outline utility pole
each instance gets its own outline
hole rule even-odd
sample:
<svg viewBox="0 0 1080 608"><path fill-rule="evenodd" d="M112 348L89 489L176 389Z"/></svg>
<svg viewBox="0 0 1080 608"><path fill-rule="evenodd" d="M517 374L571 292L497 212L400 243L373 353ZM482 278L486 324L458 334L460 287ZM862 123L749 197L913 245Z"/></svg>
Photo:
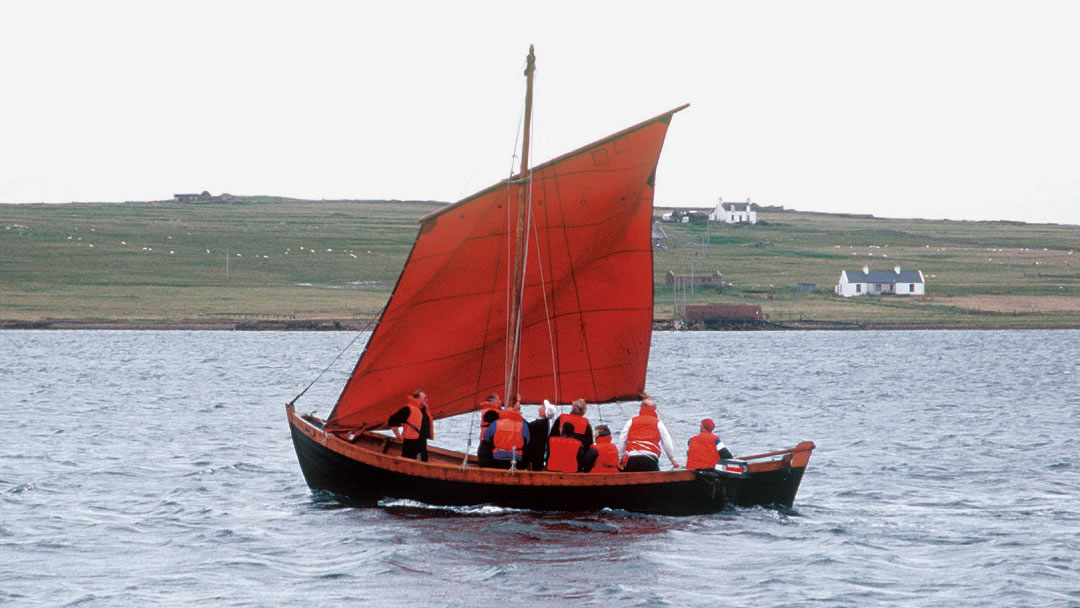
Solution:
<svg viewBox="0 0 1080 608"><path fill-rule="evenodd" d="M229 279L229 262L230 264L229 255L229 249L227 245L226 252L226 263L225 267L226 271L226 280L228 283Z"/></svg>

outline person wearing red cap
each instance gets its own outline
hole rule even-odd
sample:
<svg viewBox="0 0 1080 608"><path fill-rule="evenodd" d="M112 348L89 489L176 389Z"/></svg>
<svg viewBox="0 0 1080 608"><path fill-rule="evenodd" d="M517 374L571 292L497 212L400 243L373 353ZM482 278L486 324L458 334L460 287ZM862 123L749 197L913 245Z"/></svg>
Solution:
<svg viewBox="0 0 1080 608"><path fill-rule="evenodd" d="M687 470L700 469L710 469L715 467L719 460L733 458L733 454L713 432L715 425L711 419L707 418L701 421L700 433L689 439L686 466Z"/></svg>

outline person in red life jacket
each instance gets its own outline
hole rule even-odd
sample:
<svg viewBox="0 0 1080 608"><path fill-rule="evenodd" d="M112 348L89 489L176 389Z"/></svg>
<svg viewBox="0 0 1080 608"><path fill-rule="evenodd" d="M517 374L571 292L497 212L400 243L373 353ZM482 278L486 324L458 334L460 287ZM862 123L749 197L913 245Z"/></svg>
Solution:
<svg viewBox="0 0 1080 608"><path fill-rule="evenodd" d="M619 453L618 448L612 441L612 437L609 428L605 425L597 425L596 430L596 443L587 450L583 457L583 471L594 473L613 473L619 471Z"/></svg>
<svg viewBox="0 0 1080 608"><path fill-rule="evenodd" d="M594 439L593 430L589 421L585 416L587 405L584 399L577 399L572 404L570 414L563 414L556 418L552 427L551 436L568 436L575 438L585 447L593 445ZM567 422L571 423L573 431L568 435L566 435L562 430Z"/></svg>
<svg viewBox="0 0 1080 608"><path fill-rule="evenodd" d="M493 460L495 468L509 469L514 462L520 463L523 459L524 451L529 442L529 428L520 412L520 404L515 402L504 409L500 414L498 420L488 426L481 439L493 441Z"/></svg>
<svg viewBox="0 0 1080 608"><path fill-rule="evenodd" d="M535 471L544 471L545 451L547 444L551 419L555 415L556 409L545 399L543 404L539 406L537 418L528 423L530 439L529 443L526 447L523 468Z"/></svg>
<svg viewBox="0 0 1080 608"><path fill-rule="evenodd" d="M501 399L498 395L493 393L488 396L480 405L481 416L480 433L481 439L491 421L498 418L498 414L502 411L503 404ZM490 411L495 413L494 417L489 416Z"/></svg>
<svg viewBox="0 0 1080 608"><path fill-rule="evenodd" d="M675 469L680 467L675 458L671 436L663 422L659 420L656 410L656 403L650 398L646 397L641 403L639 414L626 422L620 434L617 444L620 455L620 462L625 462L623 470L627 472L642 471L658 471L661 448Z"/></svg>
<svg viewBox="0 0 1080 608"><path fill-rule="evenodd" d="M494 467L495 465L493 457L494 445L492 440L481 438L477 451L479 466L484 467ZM499 410L493 409L489 409L484 412L481 423L484 429L496 422L499 418Z"/></svg>
<svg viewBox="0 0 1080 608"><path fill-rule="evenodd" d="M733 455L718 437L711 432L715 429L712 419L705 418L701 421L700 432L688 441L688 451L686 463L686 469L713 469L721 459L733 458Z"/></svg>
<svg viewBox="0 0 1080 608"><path fill-rule="evenodd" d="M552 435L548 442L547 470L555 472L579 472L579 463L584 449L580 441L573 437L574 429L573 424L565 421L560 435Z"/></svg>
<svg viewBox="0 0 1080 608"><path fill-rule="evenodd" d="M418 458L424 462L428 462L427 441L433 438L433 429L432 422L428 409L428 397L425 391L418 390L407 400L406 405L393 414L388 420L388 424L392 429L396 437L402 441L402 457L410 459Z"/></svg>

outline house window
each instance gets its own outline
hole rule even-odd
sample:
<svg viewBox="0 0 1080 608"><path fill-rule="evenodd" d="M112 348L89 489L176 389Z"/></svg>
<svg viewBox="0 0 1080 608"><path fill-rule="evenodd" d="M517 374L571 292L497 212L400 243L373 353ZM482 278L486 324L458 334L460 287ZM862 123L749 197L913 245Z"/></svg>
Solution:
<svg viewBox="0 0 1080 608"><path fill-rule="evenodd" d="M862 284L856 284L856 293L861 293L862 291Z"/></svg>
<svg viewBox="0 0 1080 608"><path fill-rule="evenodd" d="M909 293L914 293L915 291L915 285L913 284L909 284Z"/></svg>

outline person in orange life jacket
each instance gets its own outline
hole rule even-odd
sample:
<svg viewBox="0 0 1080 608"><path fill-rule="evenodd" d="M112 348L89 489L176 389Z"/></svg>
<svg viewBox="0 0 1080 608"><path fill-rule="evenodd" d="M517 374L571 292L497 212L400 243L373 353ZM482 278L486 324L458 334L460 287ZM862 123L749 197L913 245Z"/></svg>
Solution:
<svg viewBox="0 0 1080 608"><path fill-rule="evenodd" d="M656 410L656 403L650 398L646 397L641 403L639 414L626 422L620 434L617 444L620 455L620 462L624 463L623 470L627 472L642 471L658 471L661 448L675 469L680 467L675 458L671 436L663 422L659 420Z"/></svg>
<svg viewBox="0 0 1080 608"><path fill-rule="evenodd" d="M488 396L480 405L481 417L480 434L482 438L484 432L487 428L491 420L497 419L498 413L502 410L503 404L501 399L498 395L493 393ZM495 417L491 419L488 412L495 412Z"/></svg>
<svg viewBox="0 0 1080 608"><path fill-rule="evenodd" d="M617 446L612 442L612 438L609 428L605 425L597 425L596 430L596 443L587 450L583 457L583 471L595 473L613 473L619 471L619 455Z"/></svg>
<svg viewBox="0 0 1080 608"><path fill-rule="evenodd" d="M556 409L545 399L543 403L538 410L538 417L528 423L530 440L525 450L523 467L535 471L544 471L545 450L548 438L551 418L555 415Z"/></svg>
<svg viewBox="0 0 1080 608"><path fill-rule="evenodd" d="M401 409L394 413L388 420L388 424L392 429L396 437L402 441L402 457L410 459L418 458L424 462L428 462L427 441L433 438L433 429L432 422L428 409L428 397L425 391L417 390Z"/></svg>
<svg viewBox="0 0 1080 608"><path fill-rule="evenodd" d="M493 462L495 468L509 469L512 462L519 462L523 459L524 450L530 439L528 426L520 414L520 404L516 402L503 409L498 420L488 426L483 435L483 440L490 440L493 444Z"/></svg>
<svg viewBox="0 0 1080 608"><path fill-rule="evenodd" d="M589 421L585 416L587 405L584 399L577 399L572 404L571 414L563 414L556 418L552 427L551 434L553 437L562 435L569 436L579 440L584 447L588 447L592 445L594 439L593 430ZM570 435L565 435L562 430L568 421L572 424L573 429Z"/></svg>
<svg viewBox="0 0 1080 608"><path fill-rule="evenodd" d="M578 472L580 467L579 463L584 449L580 441L573 437L574 427L571 422L564 422L561 434L550 437L548 444L547 470L557 472Z"/></svg>
<svg viewBox="0 0 1080 608"><path fill-rule="evenodd" d="M714 424L711 419L706 418L701 421L700 432L688 441L688 451L686 465L686 469L710 469L715 467L719 460L733 458L733 454L729 450L717 436L713 434Z"/></svg>
<svg viewBox="0 0 1080 608"><path fill-rule="evenodd" d="M480 467L495 467L493 456L494 446L493 440L489 439L481 439L477 448L478 463ZM484 413L482 420L486 428L496 422L499 418L499 414L497 410L489 410Z"/></svg>

